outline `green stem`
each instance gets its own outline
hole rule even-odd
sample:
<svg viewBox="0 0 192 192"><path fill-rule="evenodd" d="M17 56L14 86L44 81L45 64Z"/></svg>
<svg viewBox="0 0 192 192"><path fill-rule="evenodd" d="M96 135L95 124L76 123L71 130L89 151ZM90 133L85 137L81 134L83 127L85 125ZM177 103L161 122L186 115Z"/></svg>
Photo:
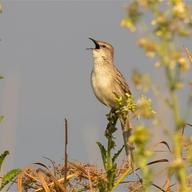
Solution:
<svg viewBox="0 0 192 192"><path fill-rule="evenodd" d="M173 75L171 70L168 65L167 67L166 65L166 74L168 82L170 95L171 96L170 100L171 98L171 108L172 110L175 123L175 130L178 131L180 130L181 126L180 110L179 108L177 96L175 86L176 82L175 81L174 75Z"/></svg>
<svg viewBox="0 0 192 192"><path fill-rule="evenodd" d="M111 192L113 187L113 183L115 175L114 172L116 170L113 170L112 154L112 150L115 146L115 141L113 139L113 134L116 130L116 128L115 128L118 118L118 117L112 109L111 111L108 115L108 122L109 120L107 127L105 135L108 141L107 148L106 160L106 164L107 182L107 192Z"/></svg>
<svg viewBox="0 0 192 192"><path fill-rule="evenodd" d="M111 171L110 173L111 167L111 141L112 143L111 138L112 140L111 136L113 135L110 135L108 139L108 143L107 156L107 174L108 182L107 187L109 192L110 192L112 187L111 184L111 180L110 182L111 178L110 175L111 177Z"/></svg>
<svg viewBox="0 0 192 192"><path fill-rule="evenodd" d="M111 144L111 140L109 137L108 141L108 145L107 156L107 170L109 170L111 166L111 146L110 148Z"/></svg>
<svg viewBox="0 0 192 192"><path fill-rule="evenodd" d="M186 173L185 165L183 161L181 153L182 149L182 138L183 140L181 133L179 132L178 131L174 137L174 148L175 156L176 160L179 165L177 166L176 173L178 180L180 184L179 186L180 190L178 191L187 192L189 191L186 177L187 174Z"/></svg>
<svg viewBox="0 0 192 192"><path fill-rule="evenodd" d="M127 177L133 170L130 166L119 178L115 181L113 186L112 191L126 178L124 177Z"/></svg>
<svg viewBox="0 0 192 192"><path fill-rule="evenodd" d="M182 138L180 130L181 130L182 126L181 122L180 111L177 96L175 86L175 80L174 76L171 72L171 69L167 66L166 65L166 70L167 78L169 85L169 89L171 100L171 107L174 119L175 124L175 128L176 134L174 144L175 157L176 161L181 161L181 166L176 170L176 174L180 185L179 184L180 191L184 192L188 192L189 191L187 186L186 173L185 167L183 163L182 156Z"/></svg>
<svg viewBox="0 0 192 192"><path fill-rule="evenodd" d="M172 103L172 109L174 117L175 123L175 127L177 132L180 130L181 126L181 120L179 111L180 111L179 109L177 97L175 90L171 90L170 92Z"/></svg>

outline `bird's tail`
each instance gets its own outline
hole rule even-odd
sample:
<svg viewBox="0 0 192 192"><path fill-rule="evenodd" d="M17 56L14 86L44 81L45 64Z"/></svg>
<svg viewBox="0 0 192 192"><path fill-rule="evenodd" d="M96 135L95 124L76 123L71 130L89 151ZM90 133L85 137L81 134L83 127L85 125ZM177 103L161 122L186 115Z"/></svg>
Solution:
<svg viewBox="0 0 192 192"><path fill-rule="evenodd" d="M132 145L129 141L129 139L132 133L132 127L130 123L128 116L126 119L124 119L120 118L121 125L123 134L123 138L124 142L125 150L127 158L128 161L131 166L134 167L132 166L133 164L133 148L134 150L133 143Z"/></svg>

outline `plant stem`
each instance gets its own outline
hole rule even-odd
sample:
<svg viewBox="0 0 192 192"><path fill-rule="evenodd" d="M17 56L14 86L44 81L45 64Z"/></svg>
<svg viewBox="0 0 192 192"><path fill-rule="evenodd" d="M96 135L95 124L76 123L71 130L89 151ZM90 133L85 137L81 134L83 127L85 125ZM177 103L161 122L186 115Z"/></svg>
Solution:
<svg viewBox="0 0 192 192"><path fill-rule="evenodd" d="M166 70L167 78L169 85L169 89L171 100L171 107L174 119L175 125L175 139L173 143L174 143L175 161L181 162L181 165L178 165L178 169L176 171L177 178L178 178L180 191L184 192L188 192L189 191L187 186L186 173L185 167L183 163L182 156L182 143L181 128L182 128L179 105L178 102L177 95L175 87L175 79L172 73L171 74L171 69L167 66L166 65Z"/></svg>
<svg viewBox="0 0 192 192"><path fill-rule="evenodd" d="M175 124L175 128L176 132L180 130L181 128L181 120L179 111L180 111L179 109L177 97L176 92L175 90L170 90L170 92L172 103L172 111L174 116Z"/></svg>
<svg viewBox="0 0 192 192"><path fill-rule="evenodd" d="M115 181L113 186L112 191L124 180L124 178L128 176L133 170L130 166L127 170L126 168L126 171Z"/></svg>

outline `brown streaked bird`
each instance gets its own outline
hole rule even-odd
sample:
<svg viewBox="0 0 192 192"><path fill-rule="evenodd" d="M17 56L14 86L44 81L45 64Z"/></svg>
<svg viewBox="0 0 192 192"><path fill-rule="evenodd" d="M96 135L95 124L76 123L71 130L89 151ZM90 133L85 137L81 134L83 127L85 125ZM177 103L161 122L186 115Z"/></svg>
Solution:
<svg viewBox="0 0 192 192"><path fill-rule="evenodd" d="M102 103L108 107L112 109L116 109L118 104L117 103L114 93L120 97L125 98L125 94L127 93L131 95L131 93L128 85L125 79L121 73L117 68L114 63L113 58L114 54L114 50L112 45L104 41L96 40L89 38L95 44L95 48L87 48L92 50L93 59L93 63L94 63L91 75L91 82L94 93L98 100ZM124 121L120 118L123 134L124 143L125 147L126 154L128 158L130 161L132 160L131 145L128 144L128 137L129 137L131 133L131 129L130 124L128 118L127 118L126 122Z"/></svg>

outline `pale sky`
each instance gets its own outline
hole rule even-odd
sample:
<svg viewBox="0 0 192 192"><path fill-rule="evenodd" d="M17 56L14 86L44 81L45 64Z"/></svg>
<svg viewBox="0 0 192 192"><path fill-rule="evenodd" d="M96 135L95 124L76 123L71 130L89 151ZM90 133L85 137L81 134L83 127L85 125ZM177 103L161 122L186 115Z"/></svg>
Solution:
<svg viewBox="0 0 192 192"><path fill-rule="evenodd" d="M110 42L115 47L115 62L126 78L134 95L138 95L131 81L131 72L136 68L143 72L147 72L155 75L158 74L154 68L151 61L145 57L142 49L138 49L136 43L137 35L129 32L127 29L120 27L120 22L124 15L123 7L127 1L69 1L11 0L3 0L3 12L0 16L0 23L1 27L0 36L1 40L0 45L0 51L1 65L0 74L6 78L0 81L0 111L6 118L0 126L0 151L9 150L11 154L9 158L9 163L14 167L22 167L26 165L37 161L41 161L43 156L45 156L57 161L62 161L64 148L64 118L68 118L69 130L69 142L68 151L70 159L88 162L100 163L100 158L96 141L104 141L103 134L105 129L106 121L105 114L109 111L106 107L99 103L93 94L90 84L90 75L92 67L92 60L91 53L85 49L93 46L92 42L88 39L90 37ZM121 128L116 134L118 145L122 144ZM184 44L190 48L190 41ZM183 42L179 42L179 46L183 46Z"/></svg>

